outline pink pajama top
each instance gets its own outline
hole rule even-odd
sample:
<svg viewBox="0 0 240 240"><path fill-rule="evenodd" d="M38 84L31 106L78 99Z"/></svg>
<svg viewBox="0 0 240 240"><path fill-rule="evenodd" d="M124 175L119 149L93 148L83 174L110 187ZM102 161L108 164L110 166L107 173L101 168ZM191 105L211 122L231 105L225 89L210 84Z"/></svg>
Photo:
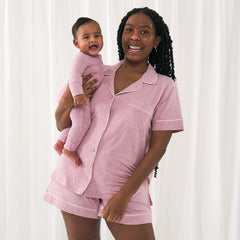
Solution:
<svg viewBox="0 0 240 240"><path fill-rule="evenodd" d="M77 151L83 164L81 167L77 167L63 156L60 157L57 166L52 175L53 179L66 186L73 191L80 194L84 194L88 197L110 199L126 182L133 173L149 148L151 133L153 131L158 131L171 130L175 132L183 130L183 122L176 83L171 78L156 73L151 64L141 78L117 94L114 94L114 81L115 73L122 63L121 60L117 65L109 67L105 67L103 82L95 93L91 101L91 113L92 121L89 129L79 147ZM132 196L131 201L138 201L146 203L151 202L148 190L151 175L142 184L136 193Z"/></svg>

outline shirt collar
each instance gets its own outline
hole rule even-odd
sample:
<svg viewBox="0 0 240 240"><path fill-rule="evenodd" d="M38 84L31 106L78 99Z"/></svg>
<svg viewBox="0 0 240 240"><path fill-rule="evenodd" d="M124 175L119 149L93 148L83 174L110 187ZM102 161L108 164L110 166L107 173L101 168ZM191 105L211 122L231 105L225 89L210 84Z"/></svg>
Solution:
<svg viewBox="0 0 240 240"><path fill-rule="evenodd" d="M119 94L126 93L140 90L142 87L142 85L143 83L148 84L156 84L157 82L157 74L151 64L149 64L147 69L145 73L143 74L141 78L126 88L121 91L122 92L116 93ZM114 66L105 68L104 74L105 80L104 78L104 83L108 88L113 95L114 91L114 80L115 74L117 70L121 65L123 61L123 60Z"/></svg>
<svg viewBox="0 0 240 240"><path fill-rule="evenodd" d="M156 72L150 63L149 62L147 70L143 75L140 80L145 83L150 84L156 84L157 82L157 74Z"/></svg>

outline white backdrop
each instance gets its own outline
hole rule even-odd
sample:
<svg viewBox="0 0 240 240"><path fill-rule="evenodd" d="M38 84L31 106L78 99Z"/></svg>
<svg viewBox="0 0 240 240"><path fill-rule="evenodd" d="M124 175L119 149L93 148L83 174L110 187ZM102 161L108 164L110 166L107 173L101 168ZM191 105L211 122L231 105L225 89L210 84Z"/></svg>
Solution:
<svg viewBox="0 0 240 240"><path fill-rule="evenodd" d="M173 41L176 72L185 124L185 131L174 136L160 166L158 178L153 180L151 187L153 202L153 222L157 240L240 240L240 234L240 126L240 20L238 16L240 4L239 0L115 0L73 0L69 1L59 0L0 0L0 47L0 165L0 240L66 240L65 228L59 211L42 200L46 188L49 182L49 176L57 161L57 156L52 147L58 135L55 125L54 115L58 90L67 79L72 57L76 51L72 43L71 26L79 16L88 16L97 20L102 27L104 38L103 59L105 64L114 64L118 61L116 39L116 34L121 18L134 7L150 6L162 15L169 27ZM102 240L113 239L103 221L102 226Z"/></svg>

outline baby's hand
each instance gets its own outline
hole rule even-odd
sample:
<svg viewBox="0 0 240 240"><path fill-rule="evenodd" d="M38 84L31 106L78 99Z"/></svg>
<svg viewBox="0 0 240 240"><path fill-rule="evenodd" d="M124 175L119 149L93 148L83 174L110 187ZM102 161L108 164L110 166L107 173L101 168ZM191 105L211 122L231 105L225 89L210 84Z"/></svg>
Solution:
<svg viewBox="0 0 240 240"><path fill-rule="evenodd" d="M88 100L84 94L79 94L81 95L76 95L74 98L74 105L75 107L81 105L86 105L86 103Z"/></svg>

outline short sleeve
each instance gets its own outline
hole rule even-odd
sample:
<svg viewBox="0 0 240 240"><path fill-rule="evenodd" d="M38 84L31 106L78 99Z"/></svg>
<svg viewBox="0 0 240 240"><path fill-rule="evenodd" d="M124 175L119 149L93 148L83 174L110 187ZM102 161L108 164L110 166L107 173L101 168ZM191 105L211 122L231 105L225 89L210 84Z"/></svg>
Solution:
<svg viewBox="0 0 240 240"><path fill-rule="evenodd" d="M184 129L183 124L183 120L182 116L181 109L177 87L176 82L173 82L167 86L164 91L162 96L159 101L155 109L154 114L152 121L152 131L171 130L174 132L182 131Z"/></svg>

